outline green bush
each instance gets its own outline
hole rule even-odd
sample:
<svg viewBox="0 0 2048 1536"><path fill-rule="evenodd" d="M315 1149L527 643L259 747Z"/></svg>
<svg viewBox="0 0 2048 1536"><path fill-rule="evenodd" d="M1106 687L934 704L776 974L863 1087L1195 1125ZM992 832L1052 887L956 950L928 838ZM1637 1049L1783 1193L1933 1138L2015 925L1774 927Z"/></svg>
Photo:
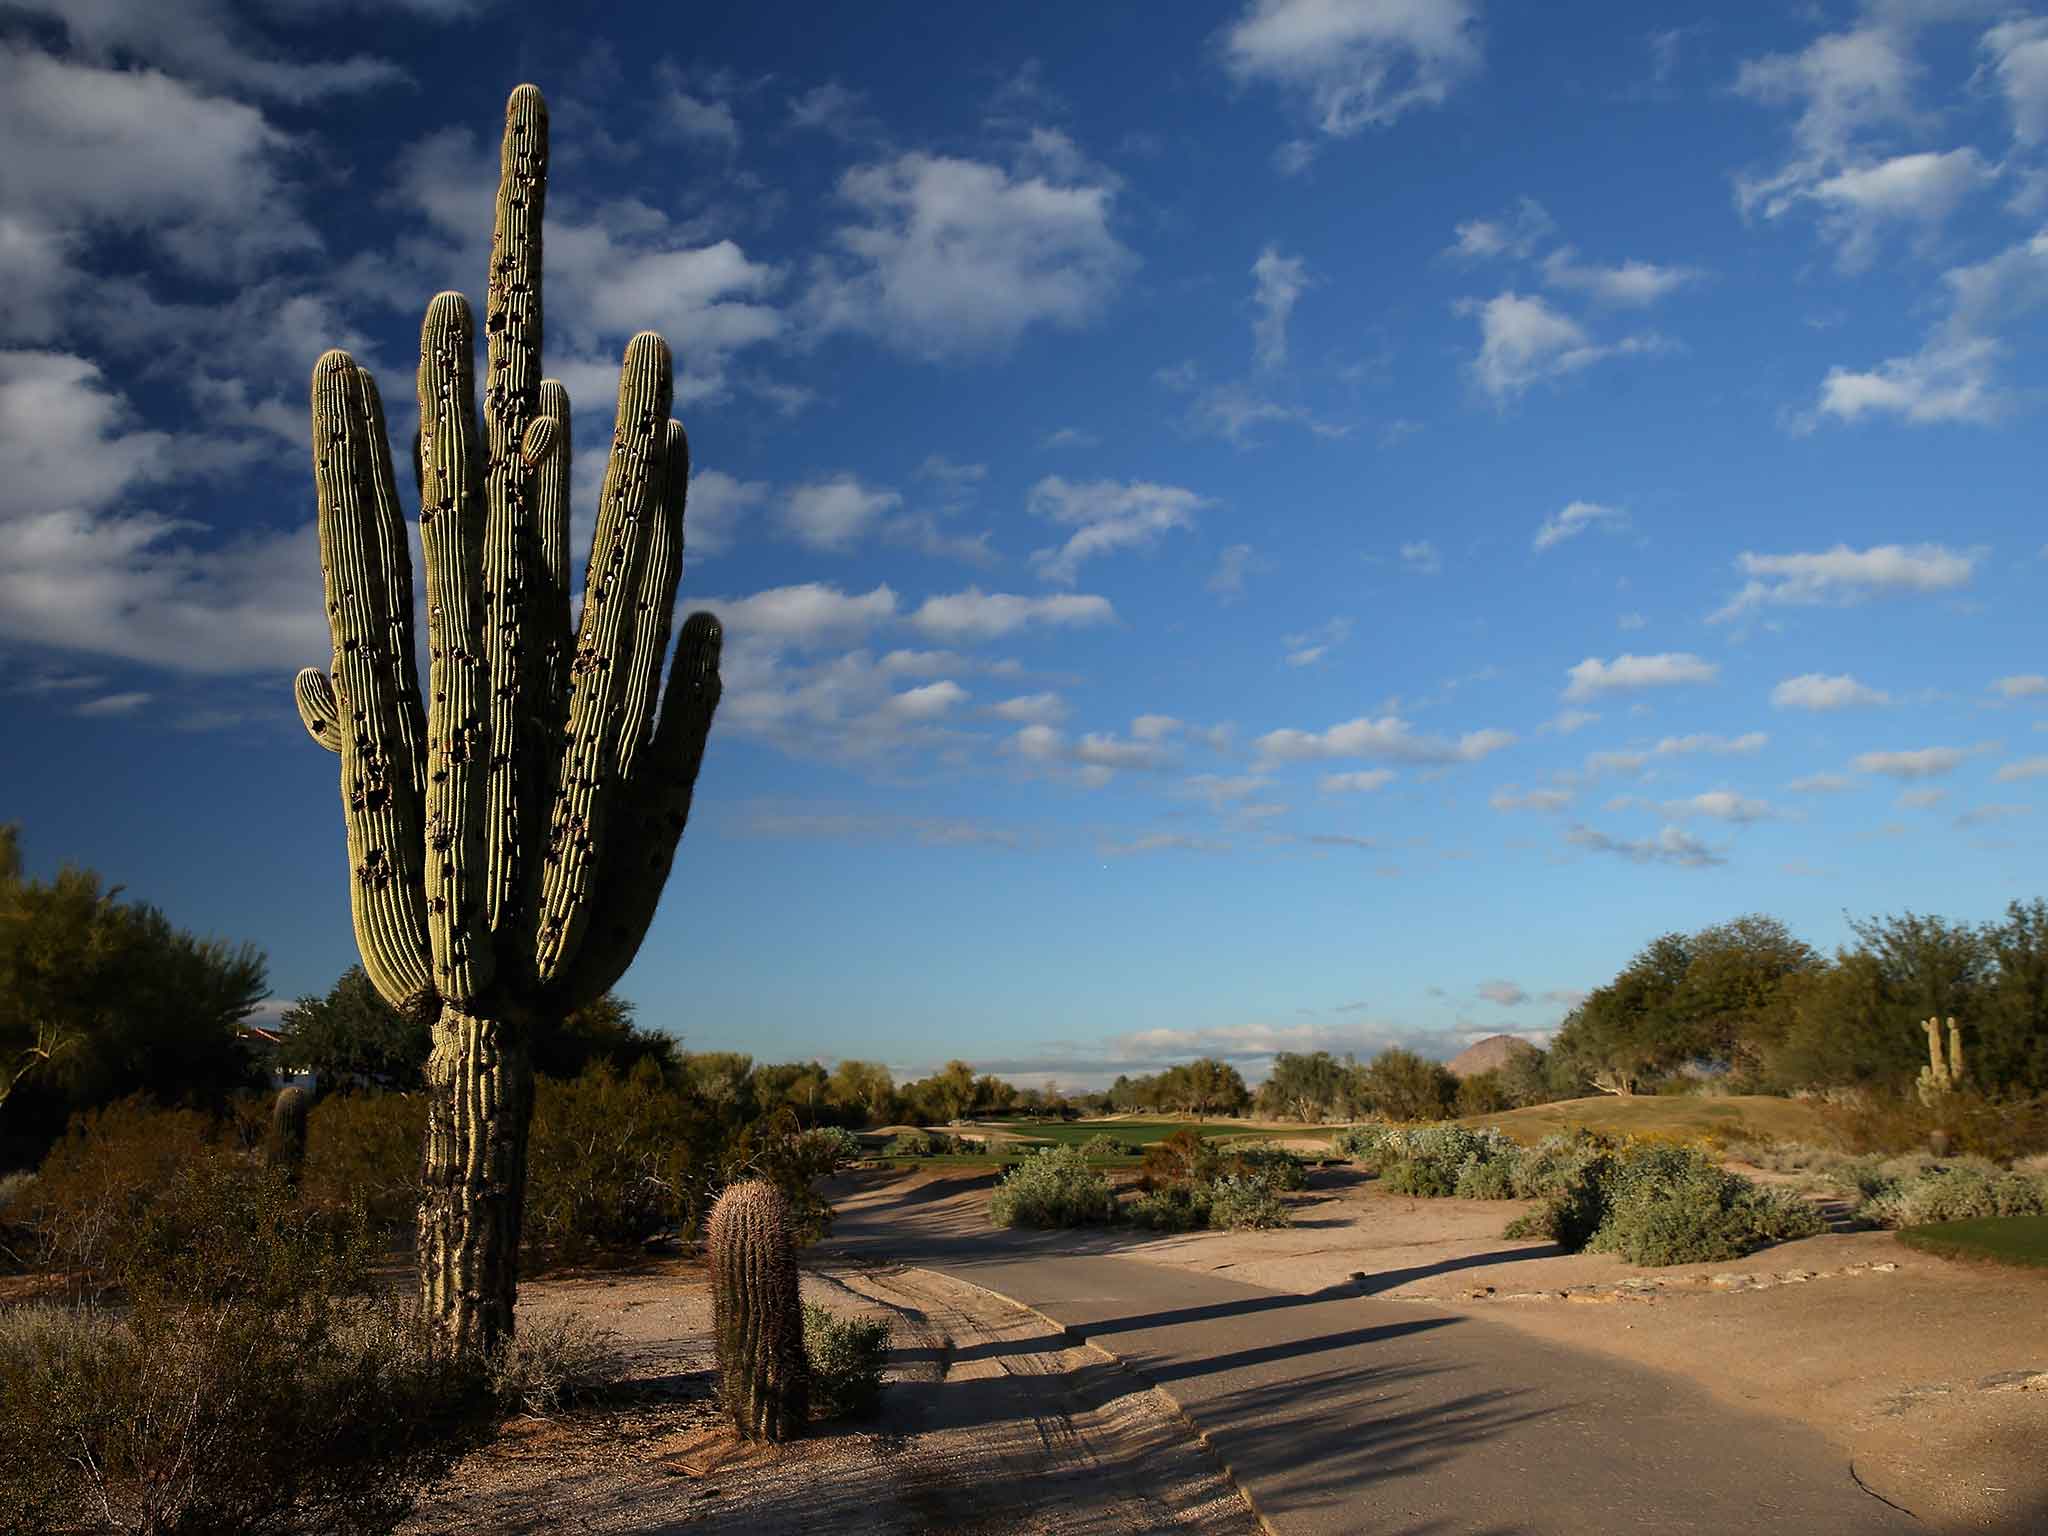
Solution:
<svg viewBox="0 0 2048 1536"><path fill-rule="evenodd" d="M1378 1179L1381 1188L1390 1193L1425 1198L1440 1198L1455 1195L1458 1173L1435 1160L1406 1158L1381 1164Z"/></svg>
<svg viewBox="0 0 2048 1536"><path fill-rule="evenodd" d="M1987 1170L1976 1166L1949 1163L1903 1179L1880 1184L1858 1209L1859 1217L1891 1229L1967 1219L2048 1214L2048 1178Z"/></svg>
<svg viewBox="0 0 2048 1536"><path fill-rule="evenodd" d="M800 1155L809 1155L829 1164L832 1171L852 1166L866 1155L859 1137L851 1131L839 1126L818 1126L802 1133L804 1146L799 1149Z"/></svg>
<svg viewBox="0 0 2048 1536"><path fill-rule="evenodd" d="M1474 1129L1453 1125L1363 1127L1347 1134L1356 1150L1350 1154L1378 1170L1379 1182L1389 1193L1440 1199L1474 1191L1503 1191L1468 1195L1472 1198L1506 1198L1525 1155L1519 1145L1494 1128Z"/></svg>
<svg viewBox="0 0 2048 1536"><path fill-rule="evenodd" d="M27 1196L23 1217L34 1232L32 1264L64 1273L73 1285L91 1291L114 1285L117 1247L140 1215L184 1171L219 1149L218 1123L192 1110L158 1108L142 1097L133 1097L73 1116L63 1137L51 1147Z"/></svg>
<svg viewBox="0 0 2048 1536"><path fill-rule="evenodd" d="M1233 1230L1267 1229L1291 1226L1292 1219L1275 1183L1265 1175L1257 1172L1245 1174L1223 1174L1209 1186L1209 1226Z"/></svg>
<svg viewBox="0 0 2048 1536"><path fill-rule="evenodd" d="M1089 1158L1119 1157L1140 1155L1141 1149L1137 1144L1122 1140L1105 1133L1092 1136L1080 1146L1083 1156Z"/></svg>
<svg viewBox="0 0 2048 1536"><path fill-rule="evenodd" d="M1057 1146L1025 1157L1006 1173L990 1202L990 1218L997 1227L1066 1227L1113 1220L1116 1205L1109 1184L1100 1172L1089 1167L1076 1146Z"/></svg>
<svg viewBox="0 0 2048 1536"><path fill-rule="evenodd" d="M1139 1193L1120 1207L1118 1214L1133 1225L1144 1229L1175 1232L1206 1229L1211 1223L1211 1190L1209 1186L1177 1185Z"/></svg>
<svg viewBox="0 0 2048 1536"><path fill-rule="evenodd" d="M1641 1266L1720 1261L1739 1257L1763 1243L1813 1235L1826 1229L1818 1209L1789 1192L1765 1190L1720 1168L1714 1158L1699 1148L1668 1143L1634 1142L1611 1148L1587 1137L1576 1145L1559 1144L1546 1160L1544 1206L1510 1224L1504 1236L1547 1236L1569 1251L1607 1251Z"/></svg>
<svg viewBox="0 0 2048 1536"><path fill-rule="evenodd" d="M417 1218L427 1105L425 1094L390 1093L328 1095L314 1104L308 1114L307 1153L300 1186L309 1203L334 1206L362 1198L373 1221L390 1230L409 1230Z"/></svg>
<svg viewBox="0 0 2048 1536"><path fill-rule="evenodd" d="M1546 1198L1579 1183L1589 1164L1619 1144L1612 1138L1582 1129L1573 1133L1558 1133L1544 1138L1524 1153L1512 1170L1515 1198Z"/></svg>
<svg viewBox="0 0 2048 1536"><path fill-rule="evenodd" d="M1509 1162L1498 1158L1488 1159L1474 1153L1459 1168L1454 1192L1458 1198L1494 1200L1514 1198L1513 1169Z"/></svg>
<svg viewBox="0 0 2048 1536"><path fill-rule="evenodd" d="M953 1151L955 1144L953 1138L924 1131L901 1132L889 1142L886 1151L891 1157L927 1157L947 1154Z"/></svg>
<svg viewBox="0 0 2048 1536"><path fill-rule="evenodd" d="M810 1372L810 1392L813 1411L823 1417L861 1416L871 1412L879 1399L889 1348L890 1323L882 1319L840 1319L821 1306L808 1303L803 1305L803 1341Z"/></svg>
<svg viewBox="0 0 2048 1536"><path fill-rule="evenodd" d="M1265 1179L1279 1190L1301 1190L1307 1187L1307 1162L1291 1151L1266 1143L1249 1143L1232 1148L1222 1156L1218 1175L1255 1176Z"/></svg>

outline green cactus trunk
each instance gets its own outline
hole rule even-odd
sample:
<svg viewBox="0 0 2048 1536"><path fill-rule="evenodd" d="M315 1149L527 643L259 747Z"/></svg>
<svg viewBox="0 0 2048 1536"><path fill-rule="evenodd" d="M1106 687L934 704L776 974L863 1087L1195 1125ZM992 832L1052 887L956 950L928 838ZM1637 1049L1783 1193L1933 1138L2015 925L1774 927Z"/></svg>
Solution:
<svg viewBox="0 0 2048 1536"><path fill-rule="evenodd" d="M613 435L578 628L569 628L570 403L560 381L540 378L542 219L548 175L548 117L540 91L522 84L507 101L486 307L487 371L479 421L471 307L459 292L437 294L425 312L417 380L421 432L413 446L428 613L431 698L421 699L414 667L412 566L380 396L370 375L338 349L320 357L312 376L313 459L333 668L299 673L294 698L310 736L340 758L354 929L366 971L387 1003L433 1028L418 1259L422 1300L456 1349L496 1351L512 1330L532 1091L529 1037L535 1018L563 1018L616 984L644 941L685 826L717 699L722 631L711 613L692 614L677 641L666 691L659 687L681 569L690 454L682 425L672 420L673 358L663 337L643 331L625 347Z"/></svg>
<svg viewBox="0 0 2048 1536"><path fill-rule="evenodd" d="M282 1171L288 1184L296 1191L302 1171L307 1147L308 1096L303 1088L293 1085L281 1089L274 1102L266 1152L269 1165Z"/></svg>
<svg viewBox="0 0 2048 1536"><path fill-rule="evenodd" d="M774 1186L758 1179L729 1186L715 1204L708 1223L707 1248L712 1276L716 1349L721 1400L742 1437L780 1442L802 1434L808 1412L808 1368L803 1346L802 1315L788 1201Z"/></svg>

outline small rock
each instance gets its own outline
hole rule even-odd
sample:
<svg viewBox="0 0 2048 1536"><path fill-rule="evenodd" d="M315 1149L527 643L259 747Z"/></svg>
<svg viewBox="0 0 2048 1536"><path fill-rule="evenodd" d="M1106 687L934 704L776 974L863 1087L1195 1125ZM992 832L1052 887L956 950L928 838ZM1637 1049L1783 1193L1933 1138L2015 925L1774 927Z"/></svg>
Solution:
<svg viewBox="0 0 2048 1536"><path fill-rule="evenodd" d="M1751 1288L1753 1284L1752 1276L1731 1272L1713 1275L1708 1282L1712 1288L1725 1291Z"/></svg>
<svg viewBox="0 0 2048 1536"><path fill-rule="evenodd" d="M1873 1272L1895 1272L1899 1267L1898 1263L1893 1261L1875 1263L1870 1266Z"/></svg>
<svg viewBox="0 0 2048 1536"><path fill-rule="evenodd" d="M2013 1370L1998 1373L1982 1378L1976 1382L1976 1389L1984 1391L2048 1391L2048 1370Z"/></svg>
<svg viewBox="0 0 2048 1536"><path fill-rule="evenodd" d="M1816 1272L1795 1270L1787 1272L1777 1277L1779 1283L1804 1283L1818 1277Z"/></svg>
<svg viewBox="0 0 2048 1536"><path fill-rule="evenodd" d="M1478 1286L1464 1290L1461 1294L1461 1299L1472 1300L1481 1300L1493 1296L1495 1292L1495 1288L1491 1286Z"/></svg>
<svg viewBox="0 0 2048 1536"><path fill-rule="evenodd" d="M1564 1299L1568 1302L1606 1304L1618 1302L1620 1298L1618 1293L1611 1291L1602 1292L1594 1291L1573 1291L1565 1293Z"/></svg>

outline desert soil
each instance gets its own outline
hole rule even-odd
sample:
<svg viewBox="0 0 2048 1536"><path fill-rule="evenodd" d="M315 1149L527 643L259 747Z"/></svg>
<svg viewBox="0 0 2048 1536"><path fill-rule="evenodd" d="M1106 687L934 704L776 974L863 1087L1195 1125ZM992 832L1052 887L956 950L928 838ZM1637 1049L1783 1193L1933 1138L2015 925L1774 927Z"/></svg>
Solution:
<svg viewBox="0 0 2048 1536"><path fill-rule="evenodd" d="M1345 1285L1382 1299L1426 1301L1576 1348L1613 1355L1698 1383L1732 1405L1810 1424L1839 1445L1864 1486L1942 1532L2023 1531L2048 1503L2048 1272L1951 1262L1913 1251L1885 1231L1843 1231L1771 1247L1734 1262L1635 1269L1611 1254L1561 1254L1548 1242L1505 1240L1500 1231L1531 1203L1390 1196L1350 1169L1311 1173L1311 1189L1293 1197L1295 1225L1279 1231L1161 1235L1101 1231L1056 1235L1074 1250L1225 1273L1247 1283L1305 1295ZM930 1183L916 1206L919 1230L950 1237L985 1230L990 1180L957 1175L904 1175ZM844 1221L859 1222L861 1208L893 1191L879 1182L834 1195ZM1729 1165L1760 1180L1794 1182L1738 1164Z"/></svg>
<svg viewBox="0 0 2048 1536"><path fill-rule="evenodd" d="M1117 1536L1182 1530L1256 1536L1260 1527L1214 1461L1164 1401L1092 1349L1070 1346L1043 1321L968 1285L926 1272L882 1266L805 1273L804 1296L846 1316L887 1317L895 1346L879 1413L864 1423L814 1426L813 1435L777 1448L740 1442L716 1411L709 1286L701 1263L678 1258L627 1271L522 1284L521 1319L572 1312L618 1333L628 1378L607 1404L513 1424L433 1488L401 1530L404 1536L467 1536L471 1531L609 1533L729 1532L776 1536L852 1533L1081 1533Z"/></svg>

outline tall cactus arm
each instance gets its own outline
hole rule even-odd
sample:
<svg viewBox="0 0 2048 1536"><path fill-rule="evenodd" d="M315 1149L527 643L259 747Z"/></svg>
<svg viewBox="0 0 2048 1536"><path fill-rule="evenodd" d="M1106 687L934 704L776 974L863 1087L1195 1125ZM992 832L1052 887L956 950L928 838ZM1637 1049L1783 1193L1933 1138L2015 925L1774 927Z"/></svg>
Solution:
<svg viewBox="0 0 2048 1536"><path fill-rule="evenodd" d="M485 310L487 374L483 396L485 451L481 594L485 669L489 682L489 748L483 837L486 909L497 969L517 986L527 982L517 971L531 955L521 914L526 893L523 865L539 838L552 799L542 797L549 774L541 759L557 743L539 706L545 699L544 633L534 608L541 559L527 452L528 427L538 423L542 329L542 227L548 171L548 115L539 89L523 84L507 100Z"/></svg>
<svg viewBox="0 0 2048 1536"><path fill-rule="evenodd" d="M613 444L594 539L571 674L566 736L550 824L535 938L536 976L542 987L552 987L560 978L589 918L594 879L602 863L614 795L607 781L614 771L632 660L635 607L652 528L661 515L661 468L666 458L668 414L673 394L672 359L667 343L657 333L642 332L629 341L623 361Z"/></svg>
<svg viewBox="0 0 2048 1536"><path fill-rule="evenodd" d="M582 1006L616 985L641 948L664 889L688 818L710 728L722 689L718 668L722 639L721 625L710 612L693 613L682 628L645 774L641 774L627 813L627 829L619 843L621 860L608 863L604 897L582 942L562 994L567 1008Z"/></svg>
<svg viewBox="0 0 2048 1536"><path fill-rule="evenodd" d="M537 593L535 606L542 639L542 665L546 681L545 716L557 729L563 717L573 636L570 623L570 533L571 416L569 396L560 380L542 379L536 419L528 428L525 454L534 468L532 495L541 558L536 577ZM546 795L542 805L551 807L559 761L560 735L546 763Z"/></svg>
<svg viewBox="0 0 2048 1536"><path fill-rule="evenodd" d="M431 701L428 713L425 891L435 982L444 996L457 1003L472 1001L490 985L496 971L488 921L484 856L489 739L489 671L483 651L481 593L485 525L480 444L474 404L473 326L467 300L458 292L442 292L430 303L423 327L418 381L423 479L420 523L427 582Z"/></svg>
<svg viewBox="0 0 2048 1536"><path fill-rule="evenodd" d="M377 554L378 571L385 591L393 596L383 619L389 641L379 655L389 677L397 730L412 776L415 798L424 805L426 759L424 714L416 663L410 538L398 500L389 455L387 422L377 387L368 371L359 370L368 409L368 422L377 462L383 467L373 486L379 502L376 525L380 532Z"/></svg>
<svg viewBox="0 0 2048 1536"><path fill-rule="evenodd" d="M392 643L391 613L410 613L411 588L395 589L383 549L406 535L396 502L387 442L370 434L376 392L349 354L333 349L318 359L312 381L314 467L323 576L333 653L331 697L340 752L353 922L366 972L388 1003L417 1018L436 1007L421 886L421 808L403 729L396 667L385 653Z"/></svg>
<svg viewBox="0 0 2048 1536"><path fill-rule="evenodd" d="M573 1009L602 994L622 976L645 937L684 826L718 692L717 663L721 637L715 619L700 613L687 624L672 667L660 732L656 729L654 705L662 659L667 649L676 588L681 572L689 465L687 438L681 425L672 421L669 425L661 517L655 523L636 605L636 636L615 780L622 821L611 852L599 871L593 915L560 987L566 1004Z"/></svg>

